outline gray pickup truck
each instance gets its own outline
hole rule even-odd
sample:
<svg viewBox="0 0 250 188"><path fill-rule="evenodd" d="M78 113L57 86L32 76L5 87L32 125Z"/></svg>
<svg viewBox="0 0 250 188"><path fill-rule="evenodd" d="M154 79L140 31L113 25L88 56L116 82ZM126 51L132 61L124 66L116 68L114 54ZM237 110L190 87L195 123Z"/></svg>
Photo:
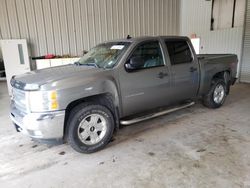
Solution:
<svg viewBox="0 0 250 188"><path fill-rule="evenodd" d="M115 130L122 124L127 125L172 112L193 105L197 99L202 99L204 105L210 108L218 108L223 104L231 86L235 83L238 59L236 55L230 54L196 55L190 40L186 37L175 37L162 36L158 37L145 37L121 39L103 43L96 46L74 64L29 72L22 75L14 76L11 80L12 89L11 110L10 116L17 130L26 134L33 138L45 140L63 140L68 142L76 151L84 153L91 153L99 150L109 143Z"/></svg>

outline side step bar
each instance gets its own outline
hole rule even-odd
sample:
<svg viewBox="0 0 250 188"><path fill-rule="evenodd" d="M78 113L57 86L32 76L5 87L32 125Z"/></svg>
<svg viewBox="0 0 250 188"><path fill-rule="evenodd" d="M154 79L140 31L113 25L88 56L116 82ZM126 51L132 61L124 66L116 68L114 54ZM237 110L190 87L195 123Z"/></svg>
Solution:
<svg viewBox="0 0 250 188"><path fill-rule="evenodd" d="M195 104L195 102L189 102L189 103L169 109L154 113L153 113L139 117L133 119L127 120L122 120L119 122L123 125L128 125L136 123L147 120L153 118L167 114L168 114L175 111L189 107Z"/></svg>

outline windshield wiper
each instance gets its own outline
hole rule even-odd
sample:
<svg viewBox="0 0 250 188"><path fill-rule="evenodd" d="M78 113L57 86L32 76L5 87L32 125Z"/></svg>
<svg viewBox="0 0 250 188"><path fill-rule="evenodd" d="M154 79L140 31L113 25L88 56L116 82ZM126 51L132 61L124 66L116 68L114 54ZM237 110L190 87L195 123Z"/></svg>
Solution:
<svg viewBox="0 0 250 188"><path fill-rule="evenodd" d="M97 68L101 68L95 63L85 63L81 64L80 62L75 62L74 64L78 66L93 66Z"/></svg>

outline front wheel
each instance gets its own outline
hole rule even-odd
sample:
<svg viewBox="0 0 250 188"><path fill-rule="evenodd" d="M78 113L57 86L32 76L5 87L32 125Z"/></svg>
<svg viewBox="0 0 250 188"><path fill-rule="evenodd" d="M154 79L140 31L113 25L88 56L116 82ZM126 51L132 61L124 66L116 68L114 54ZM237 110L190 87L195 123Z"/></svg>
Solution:
<svg viewBox="0 0 250 188"><path fill-rule="evenodd" d="M113 116L109 109L105 107L100 105L90 104L81 104L76 107L71 111L68 122L67 127L67 135L68 141L72 148L79 152L84 153L90 153L95 152L101 149L107 145L112 137L114 128L114 121Z"/></svg>
<svg viewBox="0 0 250 188"><path fill-rule="evenodd" d="M227 89L226 88L226 84L224 80L222 79L214 79L210 89L208 93L203 99L203 103L206 107L213 108L218 108L222 106L226 98L226 93Z"/></svg>

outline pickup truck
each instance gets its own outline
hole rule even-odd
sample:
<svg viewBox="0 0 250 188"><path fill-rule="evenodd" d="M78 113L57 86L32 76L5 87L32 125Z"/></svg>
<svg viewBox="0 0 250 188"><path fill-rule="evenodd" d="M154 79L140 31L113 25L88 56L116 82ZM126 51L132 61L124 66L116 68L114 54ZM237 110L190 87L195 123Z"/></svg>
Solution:
<svg viewBox="0 0 250 188"><path fill-rule="evenodd" d="M84 153L91 153L99 150L109 143L115 131L119 129L119 125L128 125L169 113L193 105L197 99L202 100L204 105L210 108L217 108L223 105L231 85L235 84L238 59L236 55L226 54L196 55L191 42L187 37L167 36L159 36L155 37L143 37L114 40L100 44L93 48L77 62L73 64L29 72L18 76L13 76L11 80L12 90L11 109L10 116L17 130L39 140L60 140L68 142L76 151Z"/></svg>

